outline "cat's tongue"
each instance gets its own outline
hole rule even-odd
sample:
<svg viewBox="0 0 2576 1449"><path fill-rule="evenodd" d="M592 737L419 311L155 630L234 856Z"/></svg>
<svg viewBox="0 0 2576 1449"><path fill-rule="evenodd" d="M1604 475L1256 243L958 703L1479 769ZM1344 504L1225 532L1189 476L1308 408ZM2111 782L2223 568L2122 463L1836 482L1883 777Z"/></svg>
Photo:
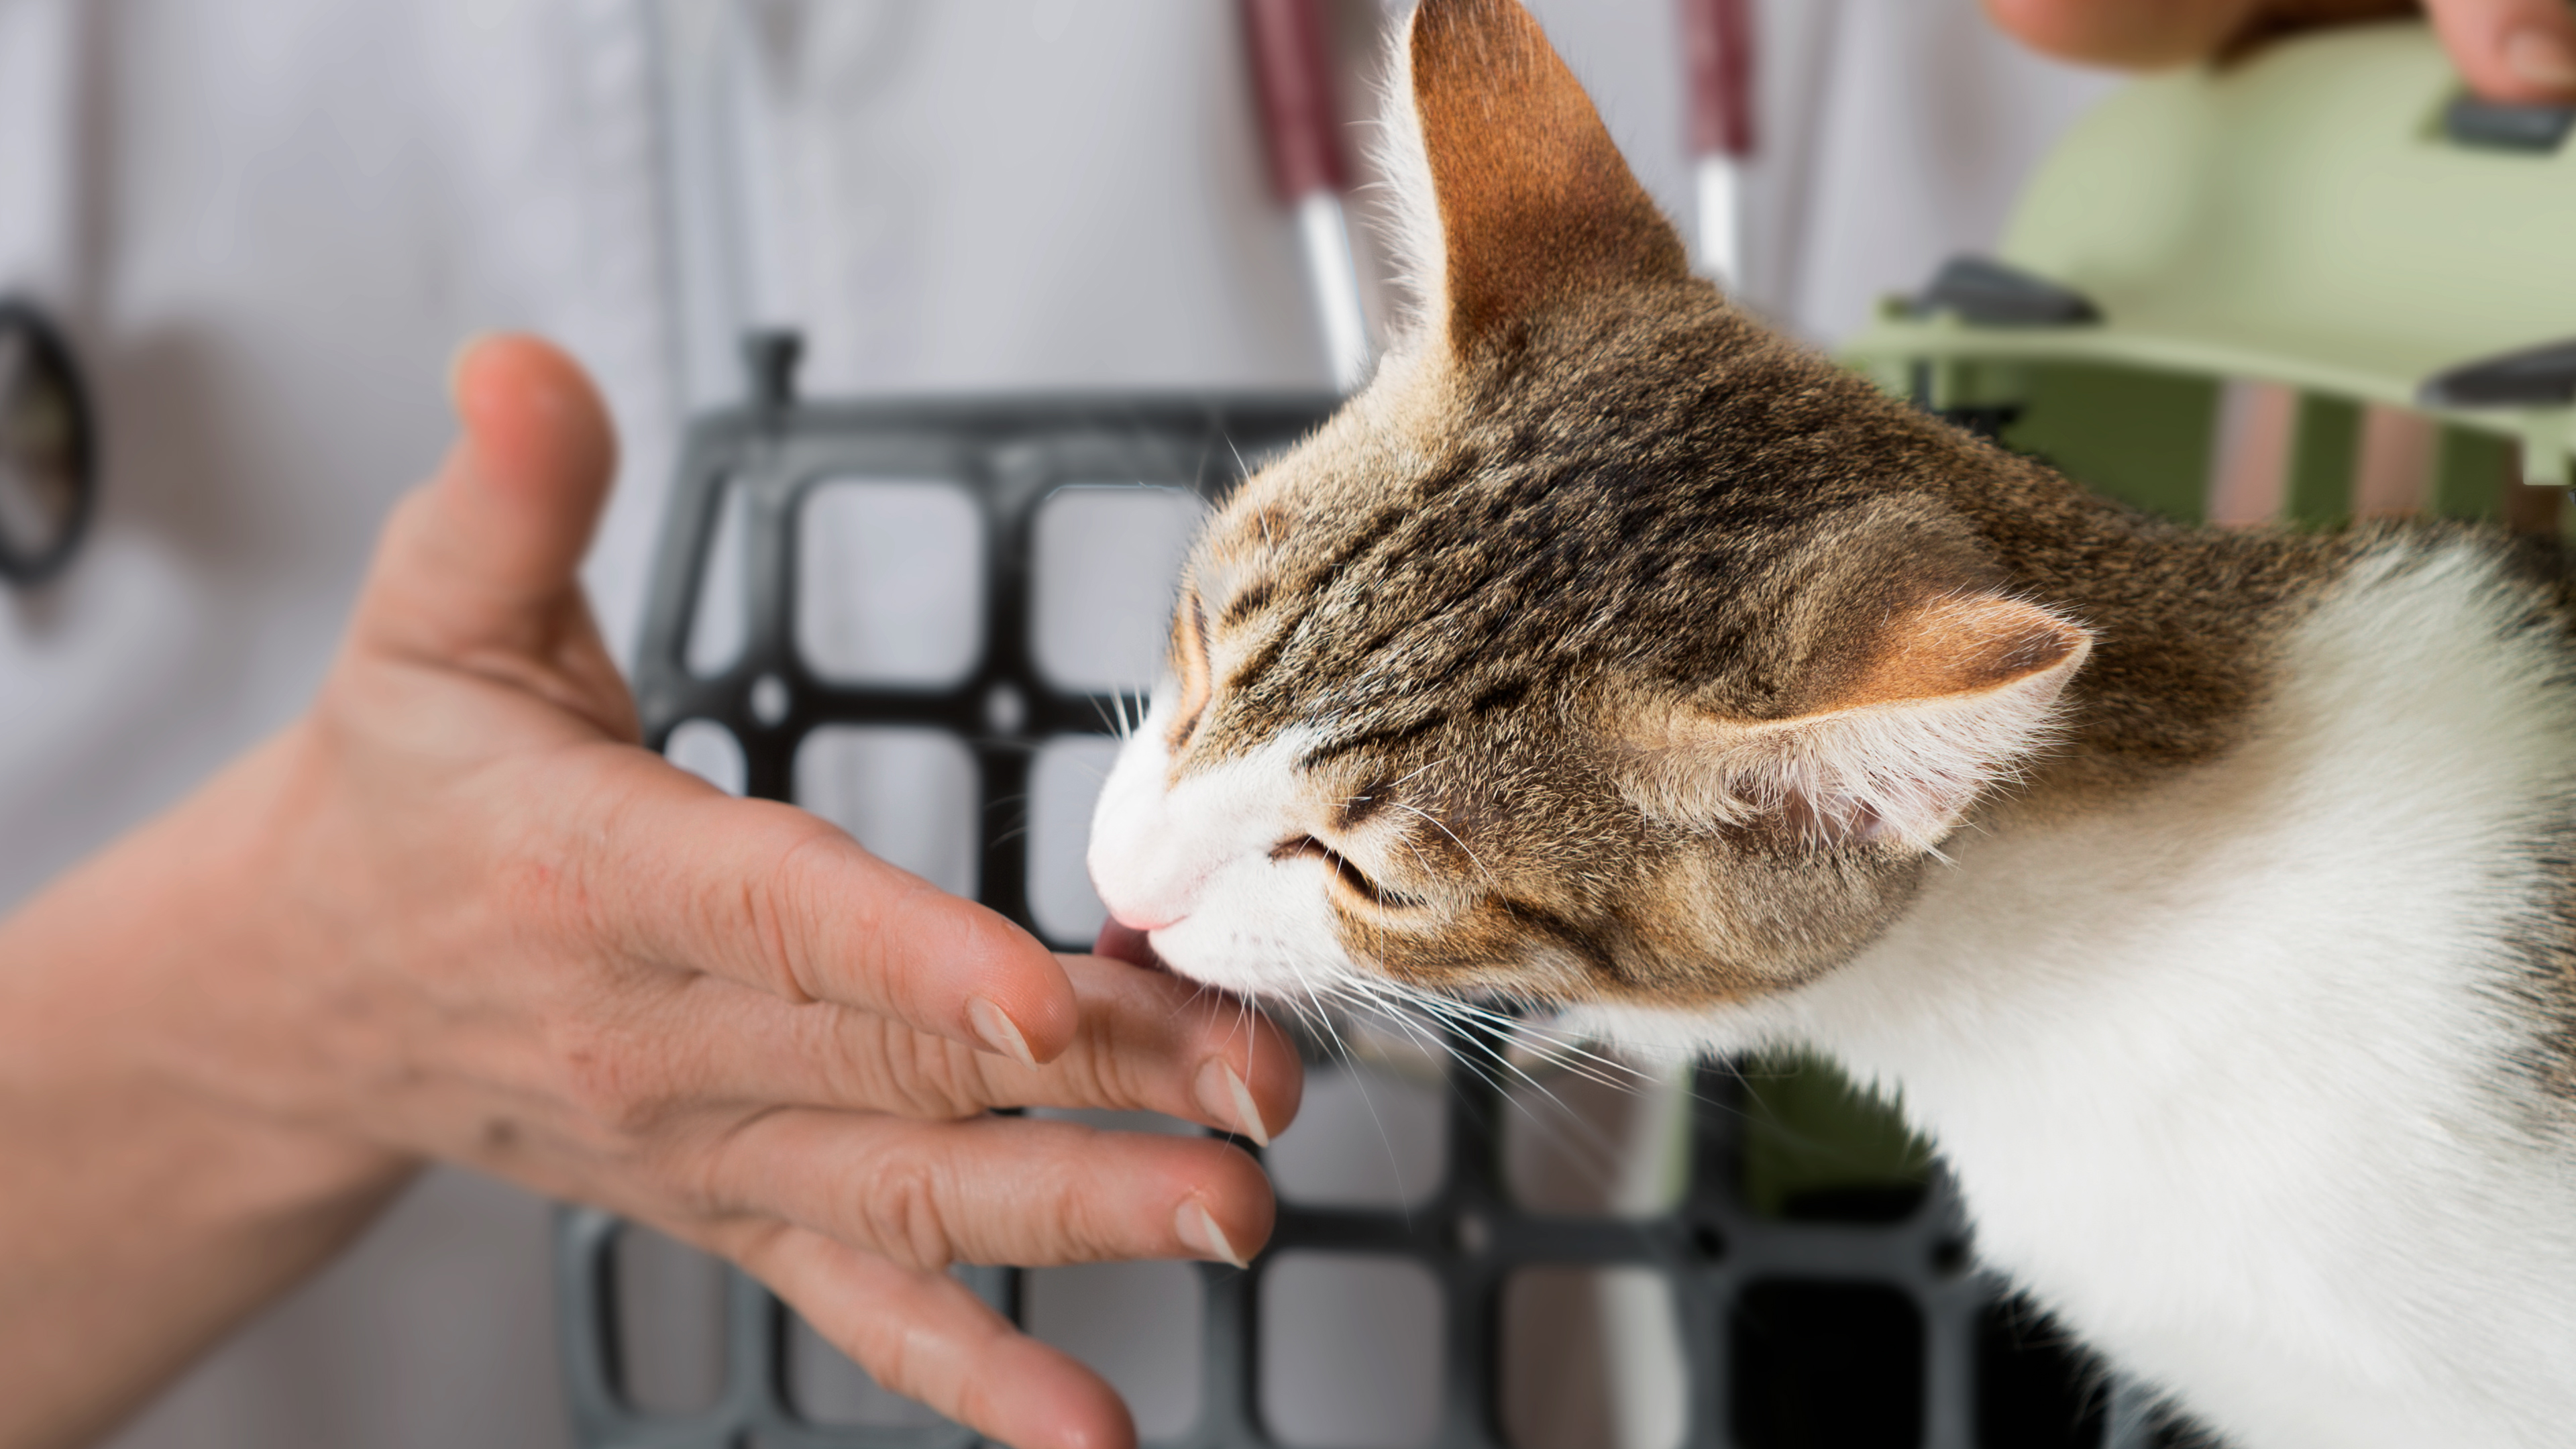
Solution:
<svg viewBox="0 0 2576 1449"><path fill-rule="evenodd" d="M1167 970L1154 951L1145 933L1129 928L1112 918L1103 925L1093 949L1093 954L1122 961L1150 970Z"/></svg>

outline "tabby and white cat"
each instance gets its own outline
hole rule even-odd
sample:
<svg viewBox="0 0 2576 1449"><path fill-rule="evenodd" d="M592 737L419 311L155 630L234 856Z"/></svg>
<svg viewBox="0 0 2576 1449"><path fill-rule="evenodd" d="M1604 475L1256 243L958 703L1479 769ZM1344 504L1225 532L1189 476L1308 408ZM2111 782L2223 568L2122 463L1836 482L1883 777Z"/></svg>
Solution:
<svg viewBox="0 0 2576 1449"><path fill-rule="evenodd" d="M1253 477L1212 521L1188 564L1165 681L1104 790L1090 860L1102 900L1177 972L1254 997L1497 996L1564 1007L1574 1030L1646 1048L1721 1053L1788 1043L1820 1050L1898 1101L1963 1184L1982 1252L2107 1353L2241 1445L2534 1445L2576 1442L2576 720L2568 594L2556 566L2497 535L2431 524L2321 536L2186 529L2141 517L1912 409L1764 330L1687 272L1683 245L1627 170L1580 88L1513 0L1426 0L1401 47L1391 141L1422 312L1368 387L1301 448Z"/></svg>

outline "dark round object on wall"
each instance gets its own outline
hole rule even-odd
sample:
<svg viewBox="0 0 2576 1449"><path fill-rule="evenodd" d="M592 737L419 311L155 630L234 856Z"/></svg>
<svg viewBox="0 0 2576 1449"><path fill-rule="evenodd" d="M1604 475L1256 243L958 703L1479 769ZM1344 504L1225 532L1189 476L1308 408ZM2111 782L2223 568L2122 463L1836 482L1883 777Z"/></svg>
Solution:
<svg viewBox="0 0 2576 1449"><path fill-rule="evenodd" d="M41 311L21 301L0 298L0 578L21 586L39 583L58 573L74 555L94 510L98 461L93 416L88 395L67 343Z"/></svg>

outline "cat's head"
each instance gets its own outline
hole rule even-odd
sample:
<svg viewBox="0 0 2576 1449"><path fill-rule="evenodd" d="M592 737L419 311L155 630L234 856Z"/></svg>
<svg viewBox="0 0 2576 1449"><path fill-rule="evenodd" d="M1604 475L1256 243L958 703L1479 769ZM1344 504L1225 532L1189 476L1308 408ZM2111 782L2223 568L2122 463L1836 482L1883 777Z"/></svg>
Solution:
<svg viewBox="0 0 2576 1449"><path fill-rule="evenodd" d="M1514 0L1425 0L1399 48L1390 144L1420 312L1368 387L1307 442L1248 481L1210 523L1186 567L1165 679L1103 790L1089 862L1102 900L1176 971L1235 991L1304 1001L1394 983L1439 993L1694 1008L1795 985L1847 958L1901 909L1940 843L2039 746L2091 642L2081 625L2014 594L1986 537L1943 498L1999 457L1764 331L1688 272L1682 242L1629 172L1584 93Z"/></svg>

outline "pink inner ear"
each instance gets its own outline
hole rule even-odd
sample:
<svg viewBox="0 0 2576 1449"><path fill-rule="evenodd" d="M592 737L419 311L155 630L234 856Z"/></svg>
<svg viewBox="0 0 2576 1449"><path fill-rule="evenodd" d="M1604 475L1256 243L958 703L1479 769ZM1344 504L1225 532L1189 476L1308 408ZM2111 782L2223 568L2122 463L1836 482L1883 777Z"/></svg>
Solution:
<svg viewBox="0 0 2576 1449"><path fill-rule="evenodd" d="M2031 604L1994 595L1945 596L1901 613L1882 630L1860 668L1818 690L1826 702L1790 718L1758 721L1716 719L1677 701L1646 707L1626 723L1638 754L1627 789L1648 813L1681 821L1743 825L1771 819L1810 843L1829 847L1885 843L1932 851L1982 795L2044 746L2057 725L2061 695L2089 652L2091 638L2080 626Z"/></svg>
<svg viewBox="0 0 2576 1449"><path fill-rule="evenodd" d="M1945 595L1902 612L1881 632L1861 673L1822 711L1762 728L1770 743L1747 763L1756 797L1774 799L1798 833L1826 844L1902 843L1926 849L1950 831L1980 795L2041 746L2056 725L2059 697L2090 649L2090 635L2079 626L2035 605L1997 594Z"/></svg>
<svg viewBox="0 0 2576 1449"><path fill-rule="evenodd" d="M1801 840L1826 848L1874 844L1893 834L1885 817L1869 802L1848 797L1820 800L1793 787L1782 800L1781 815L1791 832Z"/></svg>
<svg viewBox="0 0 2576 1449"><path fill-rule="evenodd" d="M1972 594L1934 597L1896 615L1869 645L1860 671L1822 708L1846 708L1957 695L1995 688L2057 666L2089 643L2089 636L2078 626L2032 604L2000 595Z"/></svg>

